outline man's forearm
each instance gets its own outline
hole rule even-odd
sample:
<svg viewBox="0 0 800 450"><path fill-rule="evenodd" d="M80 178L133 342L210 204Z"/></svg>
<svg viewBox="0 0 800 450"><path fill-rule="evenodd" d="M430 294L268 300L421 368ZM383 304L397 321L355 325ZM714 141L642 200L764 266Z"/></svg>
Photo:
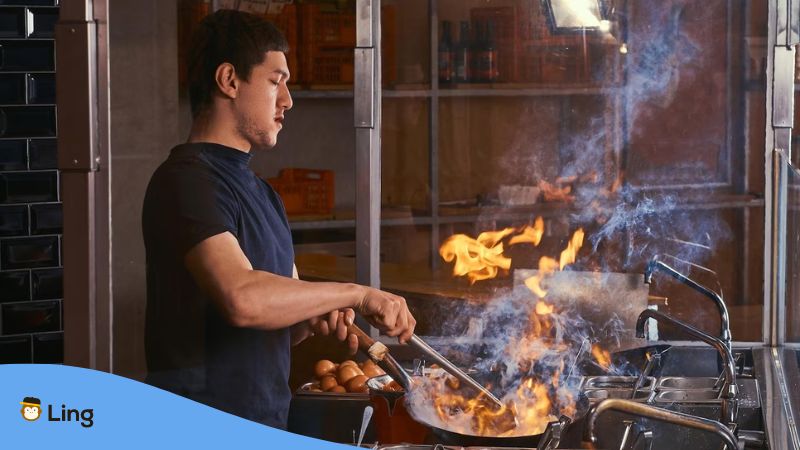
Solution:
<svg viewBox="0 0 800 450"><path fill-rule="evenodd" d="M279 329L319 316L334 310L357 307L364 296L364 287L355 284L326 282L307 282L251 269L237 286L226 292L220 293L223 297L222 301L229 305L230 321L238 326L265 329Z"/></svg>

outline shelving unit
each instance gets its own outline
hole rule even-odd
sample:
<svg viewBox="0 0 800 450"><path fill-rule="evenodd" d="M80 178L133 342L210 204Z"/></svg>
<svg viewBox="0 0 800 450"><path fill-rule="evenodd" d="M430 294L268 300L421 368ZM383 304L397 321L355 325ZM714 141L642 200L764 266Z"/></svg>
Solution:
<svg viewBox="0 0 800 450"><path fill-rule="evenodd" d="M623 169L631 197L620 201L619 208L635 208L638 199L669 192L675 199L668 214L678 217L702 216L728 227L737 243L717 252L726 261L738 261L736 270L723 261L722 276L742 303L758 297L756 281L750 274L760 261L748 238L762 234L759 224L766 203L752 176L761 169L751 160L757 157L759 142L755 142L749 127L759 128L735 100L745 92L744 109L749 111L753 96L765 91L764 82L743 77L741 60L749 55L739 39L745 37L747 7L723 2L714 3L715 10L727 12L714 22L714 32L724 33L730 41L702 46L714 56L694 66L711 69L715 76L724 78L724 87L711 95L723 110L694 128L706 133L718 148L696 147L704 154L696 159L673 136L653 133L682 155L661 158L676 171L653 183L658 159L647 141L633 139L642 124L633 118L629 76L648 46L635 45L636 33L624 34L628 53L616 51L617 46L595 46L592 65L597 85L585 83L474 83L440 85L438 78L439 22L470 17L469 8L483 5L430 0L410 4L400 31L413 21L415 38L397 62L413 75L381 89L384 113L383 176L371 182L383 186L383 201L389 205L405 205L404 215L390 209L372 225L383 227L381 262L406 262L410 268L443 269L438 250L442 240L452 233L475 233L505 226L520 226L542 216L559 240L571 227L569 218L584 211L569 203L543 202L524 207L504 207L487 200L484 194L495 194L498 184L518 184L527 174L509 182L495 174L504 173L499 164L487 168L496 175L483 181L469 180L467 186L452 186L458 177L480 175L489 157L520 156L520 150L505 152L508 143L521 138L523 151L546 153L546 169L532 177L533 182L561 173L578 147L572 145L584 128L602 133L591 143L598 156L592 165L606 185ZM292 220L290 224L303 250L332 248L331 253L351 255L356 243L350 235L359 225L350 212L325 219ZM326 112L355 101L352 88L297 87L292 92L295 99L329 99ZM315 243L316 230L333 230L343 242ZM620 247L633 248L640 238L626 230L618 235ZM687 155L691 164L711 170L681 173L679 162ZM671 107L691 101L685 94L698 95L703 90L693 83ZM481 108L487 108L487 134L469 128L482 125ZM472 199L482 195L471 207L446 205L452 201ZM511 138L507 133L516 125L531 129ZM461 153L470 161L448 168ZM517 111L536 111L524 118L514 118ZM653 132L653 124L645 124L645 133ZM630 11L620 15L629 19L635 15ZM550 133L538 142L539 132ZM685 120L677 120L683 126L693 126ZM487 6L513 4L500 1ZM692 33L700 32L692 21ZM542 117L548 122L530 122ZM630 267L628 259L618 264Z"/></svg>

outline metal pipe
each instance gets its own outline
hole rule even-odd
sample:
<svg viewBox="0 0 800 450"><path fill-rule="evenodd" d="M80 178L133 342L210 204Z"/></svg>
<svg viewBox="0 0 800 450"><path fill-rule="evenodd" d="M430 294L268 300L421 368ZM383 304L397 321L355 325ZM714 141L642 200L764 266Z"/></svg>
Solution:
<svg viewBox="0 0 800 450"><path fill-rule="evenodd" d="M720 314L721 327L720 338L729 350L731 349L731 336L729 315L727 307L723 299L715 292L701 285L662 261L658 260L658 256L655 256L648 264L644 275L646 284L651 284L653 274L657 269L671 276L680 282L699 292L714 302Z"/></svg>
<svg viewBox="0 0 800 450"><path fill-rule="evenodd" d="M700 430L715 434L722 439L729 450L738 450L738 440L730 429L715 421L686 414L672 411L628 400L616 399L605 399L593 407L588 415L586 428L589 442L597 445L597 438L594 431L597 419L600 415L609 410L615 410L632 415Z"/></svg>
<svg viewBox="0 0 800 450"><path fill-rule="evenodd" d="M735 398L736 394L735 371L735 362L730 350L721 339L710 335L692 326L660 312L646 308L639 316L636 325L636 336L640 338L644 338L644 326L648 317L659 322L666 322L694 338L703 341L716 349L722 358L724 367L725 384L720 392L724 398Z"/></svg>

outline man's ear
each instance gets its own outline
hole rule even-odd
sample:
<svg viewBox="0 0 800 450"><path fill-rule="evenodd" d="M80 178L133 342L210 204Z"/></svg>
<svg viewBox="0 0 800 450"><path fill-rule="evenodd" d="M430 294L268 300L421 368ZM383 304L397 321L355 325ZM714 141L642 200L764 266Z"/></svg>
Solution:
<svg viewBox="0 0 800 450"><path fill-rule="evenodd" d="M239 81L235 69L232 64L225 62L218 66L215 73L215 81L218 88L223 95L232 99L236 98L238 94Z"/></svg>

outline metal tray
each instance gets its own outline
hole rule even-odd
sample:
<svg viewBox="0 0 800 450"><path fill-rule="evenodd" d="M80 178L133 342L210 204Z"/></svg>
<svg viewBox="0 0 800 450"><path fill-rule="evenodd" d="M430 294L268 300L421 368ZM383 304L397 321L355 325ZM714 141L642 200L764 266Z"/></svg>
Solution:
<svg viewBox="0 0 800 450"><path fill-rule="evenodd" d="M664 377L659 380L658 387L659 390L714 390L718 378L710 377Z"/></svg>
<svg viewBox="0 0 800 450"><path fill-rule="evenodd" d="M307 382L295 391L295 395L301 397L317 397L326 398L349 399L355 399L360 400L369 398L369 393L345 393L323 392L314 392L310 391L313 382Z"/></svg>
<svg viewBox="0 0 800 450"><path fill-rule="evenodd" d="M584 393L590 402L598 402L607 398L618 399L633 400L639 402L646 402L650 401L653 395L653 391L649 390L638 390L635 398L631 399L631 389L594 389L592 390L585 390Z"/></svg>
<svg viewBox="0 0 800 450"><path fill-rule="evenodd" d="M582 388L586 390L593 389L623 389L632 390L634 385L639 377L625 376L592 376L585 379ZM655 377L647 377L643 380L643 384L638 390L652 390L655 383Z"/></svg>

